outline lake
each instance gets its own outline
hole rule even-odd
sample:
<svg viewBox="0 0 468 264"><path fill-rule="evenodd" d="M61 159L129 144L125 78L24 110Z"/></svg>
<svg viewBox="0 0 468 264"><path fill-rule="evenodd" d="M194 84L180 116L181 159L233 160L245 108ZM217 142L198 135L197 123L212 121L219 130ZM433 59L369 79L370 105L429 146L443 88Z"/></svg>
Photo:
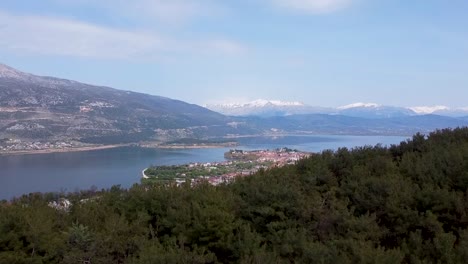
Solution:
<svg viewBox="0 0 468 264"><path fill-rule="evenodd" d="M147 149L136 147L123 147L113 149L79 152L40 154L0 156L0 199L7 199L32 192L58 192L63 191L67 192L90 188L94 186L100 189L119 184L124 187L128 187L141 180L141 171L151 165L171 165L195 162L203 162L224 161L224 152L229 150L228 148L171 150L163 149ZM286 147L303 151L318 152L327 149L336 149L340 147L353 147L367 145L384 144L382 145L396 144L407 139L405 137L389 136L287 136L283 137L254 137L237 139L241 145L238 149L252 150L257 149L270 149Z"/></svg>

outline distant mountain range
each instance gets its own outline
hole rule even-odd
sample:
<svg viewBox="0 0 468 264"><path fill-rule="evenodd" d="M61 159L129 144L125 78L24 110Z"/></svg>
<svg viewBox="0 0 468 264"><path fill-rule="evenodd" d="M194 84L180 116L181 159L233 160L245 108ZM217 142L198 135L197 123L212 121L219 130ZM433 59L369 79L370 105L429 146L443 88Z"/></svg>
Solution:
<svg viewBox="0 0 468 264"><path fill-rule="evenodd" d="M261 100L262 99L246 103L211 104L204 107L226 115L235 116L260 116L264 117L281 116L285 116L299 114L324 114L343 115L355 117L370 118L389 118L433 114L454 117L468 116L468 107L454 109L444 106L399 107L395 106L385 106L373 103L355 103L335 108L327 107L320 107L307 105L300 102L290 102Z"/></svg>
<svg viewBox="0 0 468 264"><path fill-rule="evenodd" d="M320 107L316 107L308 106L302 103L298 102L288 102L269 100L264 100L261 99L246 103L211 104L209 105L203 105L208 109L230 116L260 116L264 117L281 116L300 114L329 113L333 112L331 108Z"/></svg>
<svg viewBox="0 0 468 264"><path fill-rule="evenodd" d="M134 143L143 141L166 142L181 139L214 139L254 135L319 134L374 135L410 135L416 132L428 132L439 128L468 126L468 116L465 109L452 110L447 108L416 108L412 109L371 104L354 104L337 108L311 107L298 102L289 102L258 100L247 104L235 104L219 106L208 106L211 110L200 106L162 97L98 86L52 77L37 76L14 69L6 65L0 64L0 151L5 142L47 142L68 141L101 144ZM447 116L435 115L423 115L423 113L443 113ZM467 117L454 117L462 114Z"/></svg>
<svg viewBox="0 0 468 264"><path fill-rule="evenodd" d="M298 115L267 117L243 117L246 121L259 130L263 130L265 134L273 135L292 134L304 134L308 135L319 134L364 135L398 135L409 136L418 132L427 133L436 129L468 126L468 118L458 118L435 115L425 115L385 118L368 118L354 117L342 115L316 114L309 114L307 115Z"/></svg>

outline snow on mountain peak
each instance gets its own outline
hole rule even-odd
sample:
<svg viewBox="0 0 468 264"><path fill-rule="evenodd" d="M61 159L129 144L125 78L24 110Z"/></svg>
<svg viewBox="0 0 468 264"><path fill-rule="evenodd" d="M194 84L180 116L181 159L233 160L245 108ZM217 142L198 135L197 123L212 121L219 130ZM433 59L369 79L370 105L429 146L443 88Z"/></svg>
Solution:
<svg viewBox="0 0 468 264"><path fill-rule="evenodd" d="M304 106L304 104L300 102L289 102L285 101L273 100L258 99L247 103L233 103L219 104L213 105L217 107L228 108L244 108L249 107L247 108L258 107L264 107L269 105L274 106Z"/></svg>
<svg viewBox="0 0 468 264"><path fill-rule="evenodd" d="M244 104L241 106L246 107L264 107L268 105L277 106L304 106L304 104L299 102L291 102L275 100L271 100L259 99Z"/></svg>
<svg viewBox="0 0 468 264"><path fill-rule="evenodd" d="M438 111L445 111L450 110L450 108L446 106L438 105L436 106L426 106L410 107L408 108L418 114L431 114Z"/></svg>
<svg viewBox="0 0 468 264"><path fill-rule="evenodd" d="M441 105L431 106L405 107L400 106L382 105L374 103L366 103L360 102L346 105L334 108L318 107L306 105L300 102L291 102L275 100L269 100L259 99L246 103L237 103L219 104L205 105L205 107L212 110L226 115L239 116L247 116L251 115L262 116L282 116L298 114L328 114L370 118L384 118L408 116L434 114L445 116L458 117L468 116L468 107L451 108Z"/></svg>
<svg viewBox="0 0 468 264"><path fill-rule="evenodd" d="M294 102L289 102L275 101L271 101L272 103L276 105L289 106L306 106L301 102L296 101Z"/></svg>
<svg viewBox="0 0 468 264"><path fill-rule="evenodd" d="M355 103L343 106L338 107L337 109L342 110L344 110L354 108L359 108L363 107L368 108L373 108L380 107L380 105L379 104L371 103L367 103L357 102L359 103Z"/></svg>
<svg viewBox="0 0 468 264"><path fill-rule="evenodd" d="M252 101L248 103L244 104L244 106L250 106L263 107L270 103L270 101L262 99L257 99L259 100Z"/></svg>

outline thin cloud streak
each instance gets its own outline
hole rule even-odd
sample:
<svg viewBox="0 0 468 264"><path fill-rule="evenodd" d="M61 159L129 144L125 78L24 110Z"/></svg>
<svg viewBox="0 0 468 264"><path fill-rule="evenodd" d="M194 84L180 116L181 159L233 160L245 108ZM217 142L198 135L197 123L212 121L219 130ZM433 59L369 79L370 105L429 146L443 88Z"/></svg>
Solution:
<svg viewBox="0 0 468 264"><path fill-rule="evenodd" d="M207 42L203 40L200 44L201 47L205 47L208 48L207 52L209 52L214 50L225 54L234 55L242 54L246 53L249 49L245 46L225 39L214 39Z"/></svg>
<svg viewBox="0 0 468 264"><path fill-rule="evenodd" d="M192 54L210 52L215 54L234 55L242 54L246 50L243 45L233 41L220 38L197 40L181 40L159 35L153 32L135 31L124 30L96 25L84 22L69 19L34 16L19 16L6 13L0 11L0 48L20 53L27 53L37 55L51 55L106 59L122 59L153 60L173 54L188 53Z"/></svg>
<svg viewBox="0 0 468 264"><path fill-rule="evenodd" d="M184 23L192 20L198 17L214 15L222 10L217 1L209 0L200 1L198 0L134 0L130 1L126 0L72 0L52 0L58 3L67 6L76 6L87 7L104 11L120 17L129 17L138 20L156 20L160 22L173 24Z"/></svg>
<svg viewBox="0 0 468 264"><path fill-rule="evenodd" d="M292 10L299 12L314 14L325 14L334 12L342 9L347 7L351 4L353 0L273 0L273 4L280 8L284 8Z"/></svg>
<svg viewBox="0 0 468 264"><path fill-rule="evenodd" d="M132 1L130 5L128 1L121 1L119 7L123 14L128 13L129 9L133 11L134 16L143 16L148 19L157 19L161 21L173 23L181 22L185 22L196 17L208 15L213 7L211 5L203 4L199 1L187 0L142 0ZM114 5L114 1L112 1L107 4L110 6Z"/></svg>

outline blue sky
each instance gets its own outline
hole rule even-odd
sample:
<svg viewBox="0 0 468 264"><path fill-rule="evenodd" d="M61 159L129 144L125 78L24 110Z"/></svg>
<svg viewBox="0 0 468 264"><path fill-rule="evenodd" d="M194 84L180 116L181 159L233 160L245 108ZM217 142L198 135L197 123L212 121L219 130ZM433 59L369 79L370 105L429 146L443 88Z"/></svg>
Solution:
<svg viewBox="0 0 468 264"><path fill-rule="evenodd" d="M234 101L247 101L260 98L302 102L322 106L337 106L357 102L372 102L386 105L415 106L428 105L468 107L468 1L464 0L236 0L20 0L1 0L0 5L0 62L31 73L61 77L85 82L169 97L199 104Z"/></svg>

